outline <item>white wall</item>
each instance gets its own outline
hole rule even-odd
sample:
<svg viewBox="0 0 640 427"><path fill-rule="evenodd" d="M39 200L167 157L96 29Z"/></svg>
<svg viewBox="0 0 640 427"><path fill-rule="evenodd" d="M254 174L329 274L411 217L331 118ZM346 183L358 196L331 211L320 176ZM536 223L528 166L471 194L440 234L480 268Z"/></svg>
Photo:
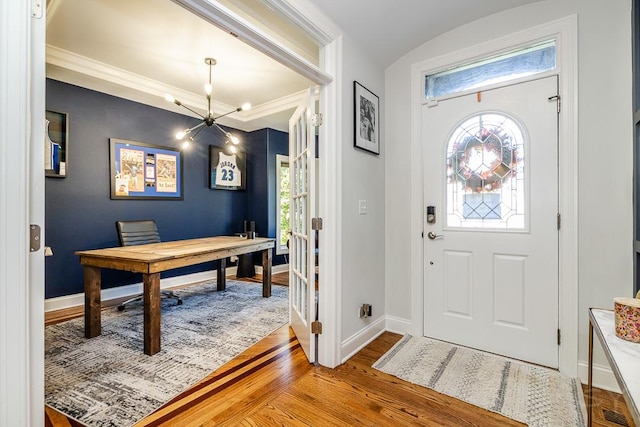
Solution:
<svg viewBox="0 0 640 427"><path fill-rule="evenodd" d="M357 81L379 97L382 110L379 118L384 118L384 73L349 36L345 35L343 41L342 88L343 122L341 147L342 151L342 311L342 358L344 359L373 336L383 330L383 324L385 305L384 271L385 267L385 235L384 231L385 217L385 160L388 150L383 133L381 133L380 152L379 156L354 148L354 109L353 80ZM364 302L373 305L372 317L365 319L358 318L357 310ZM358 211L359 200L367 200L367 215L360 215ZM383 132L385 124L381 119Z"/></svg>
<svg viewBox="0 0 640 427"><path fill-rule="evenodd" d="M408 327L412 311L422 306L411 301L412 281L422 283L422 265L412 265L412 251L421 251L422 213L409 210L412 198L422 198L420 167L420 153L411 153L411 68L414 64L574 14L578 16L578 136L578 199L579 361L587 361L587 309L594 306L612 308L612 298L616 296L630 296L632 291L632 141L630 1L626 0L548 0L506 11L463 26L425 43L403 57L387 69L385 79L386 169L394 172L387 174L385 185L387 213L386 220L386 312L393 325ZM606 365L604 358L596 353L596 362ZM406 186L411 183L411 191L398 191Z"/></svg>

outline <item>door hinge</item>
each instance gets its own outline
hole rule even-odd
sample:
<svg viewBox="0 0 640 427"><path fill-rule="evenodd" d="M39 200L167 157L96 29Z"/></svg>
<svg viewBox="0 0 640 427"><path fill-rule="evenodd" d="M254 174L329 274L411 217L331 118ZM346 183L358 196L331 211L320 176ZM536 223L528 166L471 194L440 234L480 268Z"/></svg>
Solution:
<svg viewBox="0 0 640 427"><path fill-rule="evenodd" d="M318 127L322 125L323 123L323 118L322 114L318 113L312 115L311 120L312 125Z"/></svg>
<svg viewBox="0 0 640 427"><path fill-rule="evenodd" d="M322 218L312 218L312 230L318 231L323 229L323 223Z"/></svg>
<svg viewBox="0 0 640 427"><path fill-rule="evenodd" d="M557 329L557 345L561 345L561 330L559 329Z"/></svg>
<svg viewBox="0 0 640 427"><path fill-rule="evenodd" d="M318 334L316 335L322 334L322 323L319 321L313 321L311 324L311 332L314 334Z"/></svg>
<svg viewBox="0 0 640 427"><path fill-rule="evenodd" d="M559 212L557 215L557 230L560 230L561 228L561 215Z"/></svg>
<svg viewBox="0 0 640 427"><path fill-rule="evenodd" d="M31 0L31 17L34 18L38 19L42 18L43 14L43 0Z"/></svg>
<svg viewBox="0 0 640 427"><path fill-rule="evenodd" d="M39 250L40 249L41 241L41 230L40 226L32 224L30 226L30 252L35 252Z"/></svg>
<svg viewBox="0 0 640 427"><path fill-rule="evenodd" d="M557 113L560 113L561 109L561 98L559 95L555 95L548 98L549 101L554 101L554 99L557 103Z"/></svg>

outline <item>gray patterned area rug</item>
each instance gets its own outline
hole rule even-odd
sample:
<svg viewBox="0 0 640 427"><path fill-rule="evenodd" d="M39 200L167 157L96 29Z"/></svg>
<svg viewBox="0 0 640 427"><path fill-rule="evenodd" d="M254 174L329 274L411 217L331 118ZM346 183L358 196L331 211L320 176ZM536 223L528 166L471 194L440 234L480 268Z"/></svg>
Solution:
<svg viewBox="0 0 640 427"><path fill-rule="evenodd" d="M288 287L272 286L272 297L263 299L261 284L227 280L226 291L216 292L215 281L178 290L184 305L176 305L173 299L162 300L161 331L161 352L149 357L143 353L143 313L141 303L130 305L122 313L113 308L102 312L102 335L91 339L84 339L83 317L45 327L45 404L88 426L130 426L152 412L177 395L275 330L288 322Z"/></svg>
<svg viewBox="0 0 640 427"><path fill-rule="evenodd" d="M374 368L409 382L423 386L524 423L530 426L543 426L556 427L585 426L586 410L580 383L576 379L568 378L557 371L424 337L413 337L406 334L400 341L374 364Z"/></svg>

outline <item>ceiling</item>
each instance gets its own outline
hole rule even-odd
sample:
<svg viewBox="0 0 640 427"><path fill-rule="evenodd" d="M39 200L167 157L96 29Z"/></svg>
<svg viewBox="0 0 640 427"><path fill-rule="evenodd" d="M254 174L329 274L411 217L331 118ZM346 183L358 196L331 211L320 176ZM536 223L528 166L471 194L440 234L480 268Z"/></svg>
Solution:
<svg viewBox="0 0 640 427"><path fill-rule="evenodd" d="M219 122L246 131L268 127L287 131L288 120L305 90L314 83L254 49L227 32L207 22L170 0L47 0L47 77L184 114L194 115L186 110L164 100L164 94L169 93L200 114L205 114L206 104L203 85L208 81L209 69L204 61L208 56L217 60L212 72L214 114L226 113L249 101L253 106L252 110L232 114ZM308 0L363 46L381 67L386 67L410 50L448 30L498 11L534 2L530 0L403 0L397 2L386 0ZM283 44L307 61L317 65L319 46L299 28L285 19L274 10L275 0L216 0L221 4Z"/></svg>
<svg viewBox="0 0 640 427"><path fill-rule="evenodd" d="M369 54L381 67L385 68L407 53L425 42L457 27L501 11L536 2L541 0L359 0L309 0L360 45L367 49Z"/></svg>
<svg viewBox="0 0 640 427"><path fill-rule="evenodd" d="M218 62L212 69L212 94L214 115L226 113L247 102L252 104L252 110L232 114L218 122L247 131L268 127L288 131L288 120L306 88L314 85L311 81L254 49L230 34L209 23L169 0L49 0L47 4L46 65L47 77L150 105L193 116L189 111L165 100L164 95L168 93L201 114L206 114L207 103L204 91L209 75L209 68L204 59L211 56ZM287 28L279 21L277 27L296 40L304 40L306 44L298 42L297 52L308 60L317 62L318 47L296 27ZM252 9L247 6L243 12L237 6L240 2L230 0L231 7L247 16Z"/></svg>

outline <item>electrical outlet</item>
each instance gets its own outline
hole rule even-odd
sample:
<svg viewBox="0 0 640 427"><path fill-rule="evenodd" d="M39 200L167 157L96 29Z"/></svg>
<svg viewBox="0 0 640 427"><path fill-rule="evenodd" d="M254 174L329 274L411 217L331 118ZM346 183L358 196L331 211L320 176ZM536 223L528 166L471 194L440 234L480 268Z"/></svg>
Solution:
<svg viewBox="0 0 640 427"><path fill-rule="evenodd" d="M358 310L358 314L360 318L364 318L371 317L372 315L372 306L369 304L364 303Z"/></svg>

